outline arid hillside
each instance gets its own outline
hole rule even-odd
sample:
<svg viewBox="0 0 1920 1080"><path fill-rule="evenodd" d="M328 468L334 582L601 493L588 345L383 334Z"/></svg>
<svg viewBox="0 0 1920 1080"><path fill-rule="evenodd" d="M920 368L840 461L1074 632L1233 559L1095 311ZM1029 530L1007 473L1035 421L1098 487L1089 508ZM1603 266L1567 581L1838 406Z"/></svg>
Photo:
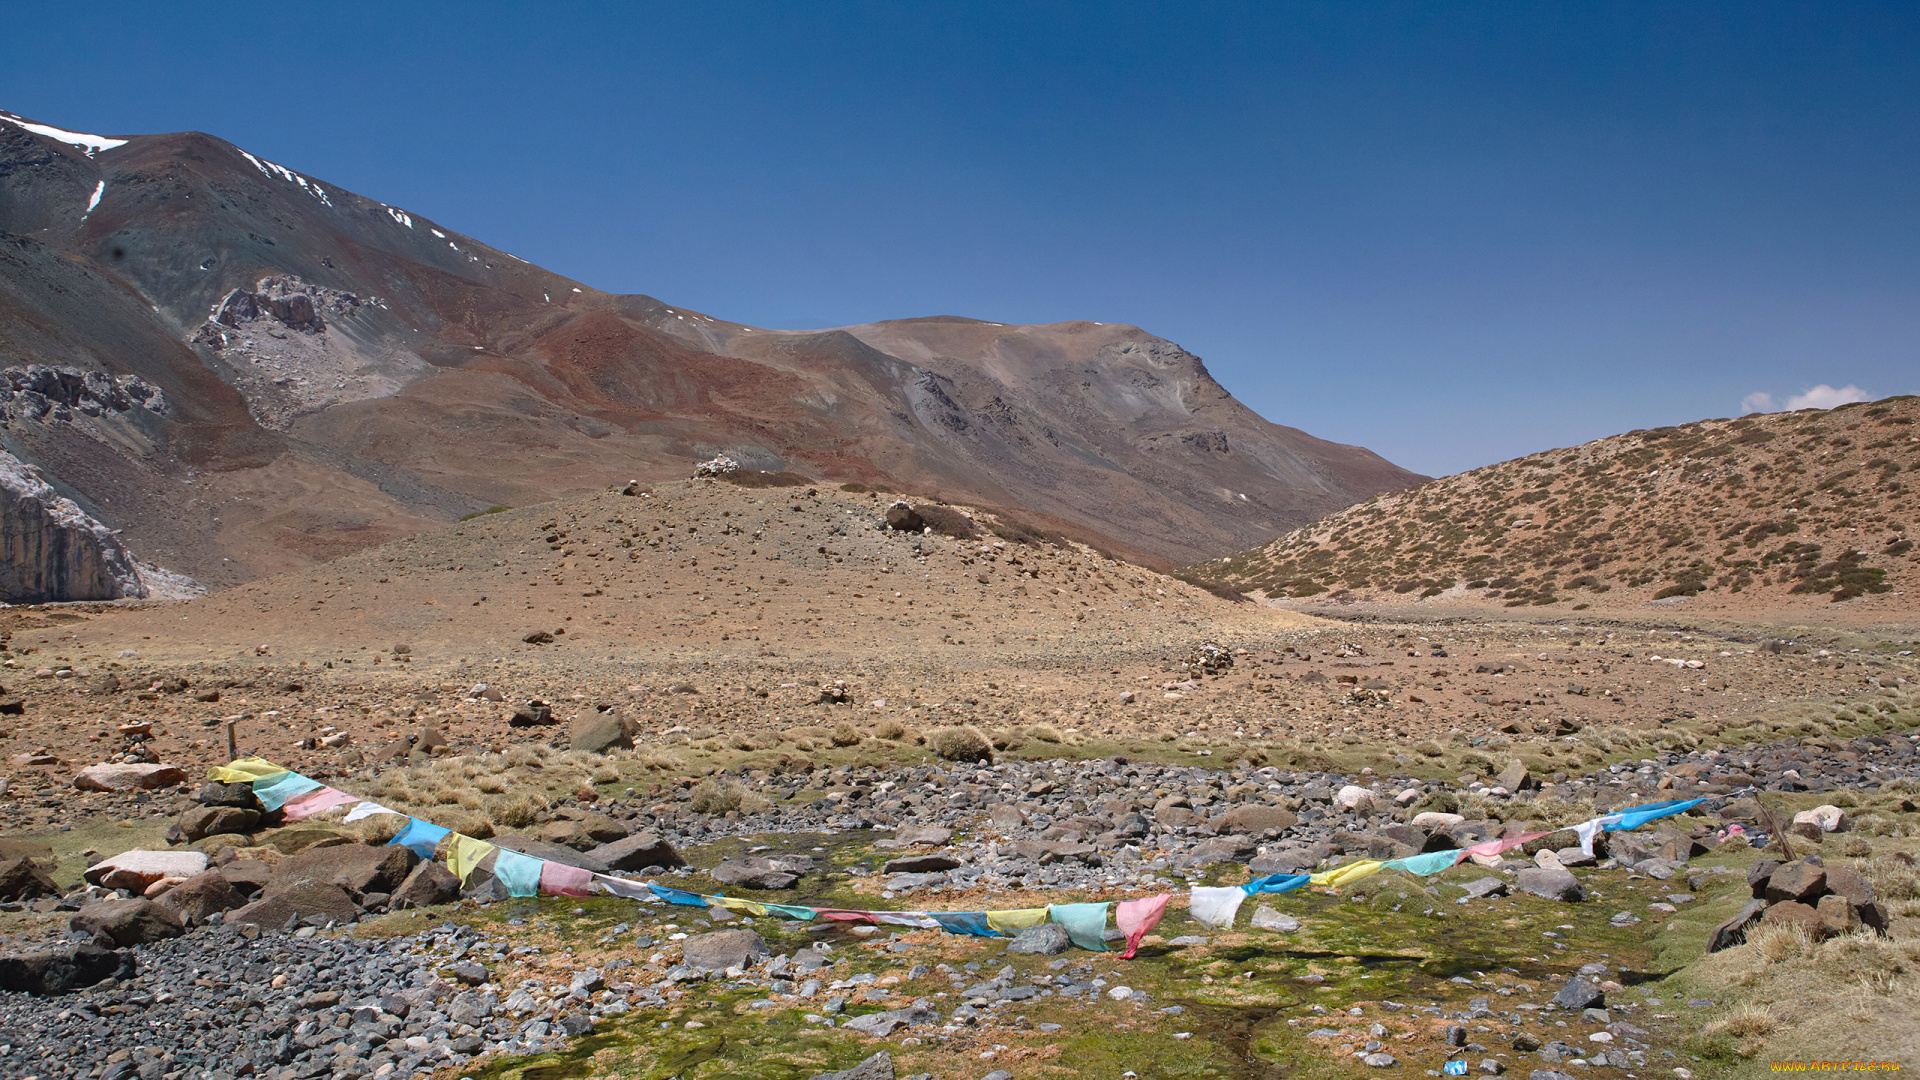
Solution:
<svg viewBox="0 0 1920 1080"><path fill-rule="evenodd" d="M219 588L331 559L498 505L524 506L617 483L686 478L693 462L724 453L752 470L797 472L827 482L860 482L1004 508L1046 527L1071 529L1106 549L1169 567L1245 547L1375 493L1421 480L1362 448L1335 444L1265 420L1234 399L1191 353L1135 326L1075 321L1028 327L955 317L898 320L841 329L786 331L729 322L646 296L611 294L551 273L410 211L346 191L201 133L97 137L0 113L0 448L43 470L51 485L122 536L134 555Z"/></svg>
<svg viewBox="0 0 1920 1080"><path fill-rule="evenodd" d="M1920 509L1913 472L1920 463L1920 399L1905 397L1838 408L1752 416L1636 432L1501 463L1369 500L1250 551L1192 568L1199 577L1222 580L1268 597L1617 610L1684 603L1689 611L1745 615L1809 615L1838 601L1853 605L1852 617L1911 617L1920 580Z"/></svg>

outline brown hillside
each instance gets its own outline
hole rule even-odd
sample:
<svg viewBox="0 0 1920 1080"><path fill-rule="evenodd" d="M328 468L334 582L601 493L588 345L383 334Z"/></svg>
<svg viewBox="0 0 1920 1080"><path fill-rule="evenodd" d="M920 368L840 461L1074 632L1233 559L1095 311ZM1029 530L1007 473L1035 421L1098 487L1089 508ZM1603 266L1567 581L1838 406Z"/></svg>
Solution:
<svg viewBox="0 0 1920 1080"><path fill-rule="evenodd" d="M1373 498L1255 549L1192 568L1193 573L1276 598L1286 597L1620 610L1654 604L1686 603L1690 611L1781 614L1814 611L1845 600L1866 615L1911 613L1920 564L1913 539L1920 515L1912 473L1920 463L1920 398L1904 397L1837 408L1714 420L1627 434L1517 459Z"/></svg>

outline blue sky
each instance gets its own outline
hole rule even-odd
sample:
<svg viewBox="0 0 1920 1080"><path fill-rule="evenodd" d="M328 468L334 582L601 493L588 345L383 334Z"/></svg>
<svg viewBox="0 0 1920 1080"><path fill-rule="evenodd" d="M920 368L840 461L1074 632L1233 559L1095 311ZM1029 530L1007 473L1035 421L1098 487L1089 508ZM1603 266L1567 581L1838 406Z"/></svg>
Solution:
<svg viewBox="0 0 1920 1080"><path fill-rule="evenodd" d="M1920 4L1349 3L328 5L258 9L196 4L21 5L10 12L0 108L100 134L203 129L291 167L413 211L603 289L642 293L758 326L806 327L936 313L1027 323L1081 318L1138 324L1192 349L1232 392L1264 415L1436 475L1622 431L1775 406L1822 384L1883 396L1920 389Z"/></svg>

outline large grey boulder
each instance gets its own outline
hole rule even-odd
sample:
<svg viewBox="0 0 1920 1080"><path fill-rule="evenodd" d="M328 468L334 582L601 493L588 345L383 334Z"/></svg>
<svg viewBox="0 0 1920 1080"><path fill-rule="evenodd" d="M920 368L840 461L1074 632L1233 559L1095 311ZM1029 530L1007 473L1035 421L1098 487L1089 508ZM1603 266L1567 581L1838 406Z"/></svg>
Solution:
<svg viewBox="0 0 1920 1080"><path fill-rule="evenodd" d="M681 944L686 965L699 970L710 971L749 967L755 959L769 956L769 949L764 939L754 931L743 929L710 932L690 937Z"/></svg>
<svg viewBox="0 0 1920 1080"><path fill-rule="evenodd" d="M150 595L131 555L106 525L88 516L71 500L60 496L37 472L12 454L0 450L0 601L15 603L143 598Z"/></svg>
<svg viewBox="0 0 1920 1080"><path fill-rule="evenodd" d="M1044 923L1023 929L1006 947L1008 953L1040 955L1056 955L1067 952L1071 944L1070 937L1065 927L1055 923Z"/></svg>
<svg viewBox="0 0 1920 1080"><path fill-rule="evenodd" d="M593 849L590 854L602 863L606 870L630 872L653 866L676 867L685 865L685 860L656 832L644 831Z"/></svg>
<svg viewBox="0 0 1920 1080"><path fill-rule="evenodd" d="M1532 868L1521 870L1516 874L1515 883L1521 890L1549 899L1566 902L1580 902L1586 899L1585 890L1577 878L1565 869Z"/></svg>
<svg viewBox="0 0 1920 1080"><path fill-rule="evenodd" d="M186 931L180 915L151 900L134 898L97 901L81 908L70 920L70 929L90 936L102 947L124 947L180 936Z"/></svg>
<svg viewBox="0 0 1920 1080"><path fill-rule="evenodd" d="M453 902L460 897L460 881L453 873L440 863L422 860L392 894L390 905L395 910L410 907L424 907Z"/></svg>
<svg viewBox="0 0 1920 1080"><path fill-rule="evenodd" d="M891 1056L887 1051L882 1050L849 1069L835 1072L816 1074L809 1080L895 1080L896 1072Z"/></svg>
<svg viewBox="0 0 1920 1080"><path fill-rule="evenodd" d="M633 743L622 719L617 713L611 712L592 713L571 722L569 732L570 747L574 750L603 755L614 748L631 748Z"/></svg>
<svg viewBox="0 0 1920 1080"><path fill-rule="evenodd" d="M93 943L0 958L0 991L19 992L45 996L67 993L93 985L109 977L130 977L136 969L136 961L130 952L107 949Z"/></svg>

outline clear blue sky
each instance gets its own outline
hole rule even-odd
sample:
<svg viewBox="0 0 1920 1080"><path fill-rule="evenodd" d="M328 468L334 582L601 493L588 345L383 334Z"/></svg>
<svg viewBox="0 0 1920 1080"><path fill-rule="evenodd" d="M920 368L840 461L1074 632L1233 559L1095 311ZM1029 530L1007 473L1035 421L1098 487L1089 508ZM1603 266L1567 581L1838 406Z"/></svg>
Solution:
<svg viewBox="0 0 1920 1080"><path fill-rule="evenodd" d="M1886 396L1920 389L1920 5L1909 3L1341 3L1307 4L311 4L20 4L9 10L0 108L100 134L202 129L291 167L411 210L605 290L647 293L725 318L774 327L834 325L934 313L1033 323L1079 318L1136 323L1196 351L1230 390L1266 416L1436 474L1639 427L1738 414L1750 393L1784 402L1818 383Z"/></svg>

